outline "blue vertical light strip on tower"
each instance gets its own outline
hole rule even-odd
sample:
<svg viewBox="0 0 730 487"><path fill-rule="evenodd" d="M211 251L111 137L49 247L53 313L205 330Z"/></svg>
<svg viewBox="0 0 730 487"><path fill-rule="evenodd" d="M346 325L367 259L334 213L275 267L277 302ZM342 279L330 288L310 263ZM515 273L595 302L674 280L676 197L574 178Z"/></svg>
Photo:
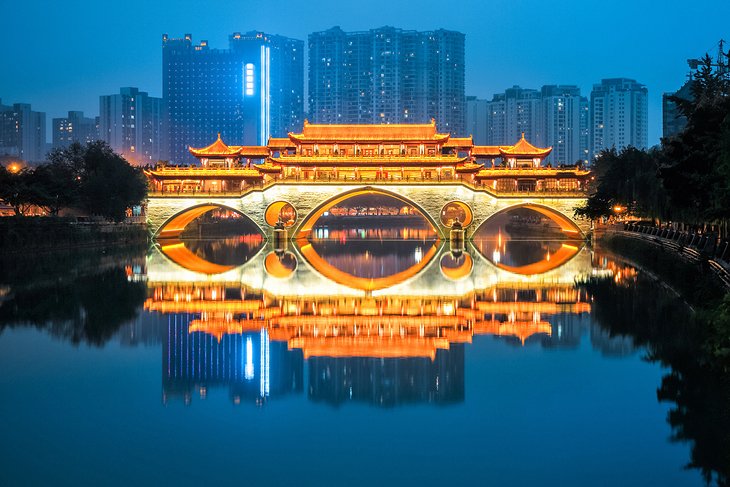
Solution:
<svg viewBox="0 0 730 487"><path fill-rule="evenodd" d="M260 48L260 72L259 76L260 88L260 95L259 102L260 106L259 133L258 145L267 145L270 132L270 48L263 44Z"/></svg>

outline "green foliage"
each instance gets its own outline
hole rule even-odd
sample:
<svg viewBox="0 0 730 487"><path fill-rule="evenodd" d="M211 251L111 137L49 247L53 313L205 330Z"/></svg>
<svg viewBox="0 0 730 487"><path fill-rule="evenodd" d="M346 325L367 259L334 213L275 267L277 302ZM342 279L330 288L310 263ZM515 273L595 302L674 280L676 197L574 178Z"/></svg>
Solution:
<svg viewBox="0 0 730 487"><path fill-rule="evenodd" d="M33 204L34 197L32 187L30 180L32 176L31 171L24 169L17 173L11 173L4 167L0 165L0 199L14 208L16 215L23 215Z"/></svg>
<svg viewBox="0 0 730 487"><path fill-rule="evenodd" d="M34 169L25 169L16 174L11 174L4 168L0 169L0 198L15 208L16 214L23 215L33 205L44 208L50 213L55 215L63 208L80 208L91 214L118 221L124 220L127 208L138 205L146 198L147 184L143 174L139 169L132 166L123 158L117 154L104 141L95 141L84 146L78 143L71 144L68 148L55 150L49 156L49 162Z"/></svg>
<svg viewBox="0 0 730 487"><path fill-rule="evenodd" d="M722 364L725 372L730 372L730 292L724 298L721 304L706 313L705 320L710 326L711 338L708 342L709 350Z"/></svg>
<svg viewBox="0 0 730 487"><path fill-rule="evenodd" d="M576 215L594 218L613 215L613 206L625 207L631 213L650 218L663 218L667 216L666 196L658 176L659 157L656 151L645 151L629 147L619 153L615 149L605 150L598 155L594 165L594 172L597 183L585 206L576 210Z"/></svg>
<svg viewBox="0 0 730 487"><path fill-rule="evenodd" d="M104 142L99 141L88 144L84 156L80 184L80 200L81 206L91 213L107 217L118 221L124 219L126 209L132 206L140 204L146 197L147 189L146 179L140 170L131 166L122 157L117 154Z"/></svg>
<svg viewBox="0 0 730 487"><path fill-rule="evenodd" d="M626 206L632 215L642 218L671 220L694 224L721 223L730 221L730 82L728 75L715 69L707 55L691 81L691 99L672 97L681 112L687 119L687 127L677 136L662 140L661 148L645 151L629 148L618 153L614 150L603 151L596 160L594 166L596 181L594 191L586 205L578 210L578 214L595 218L611 215L611 208L615 205Z"/></svg>

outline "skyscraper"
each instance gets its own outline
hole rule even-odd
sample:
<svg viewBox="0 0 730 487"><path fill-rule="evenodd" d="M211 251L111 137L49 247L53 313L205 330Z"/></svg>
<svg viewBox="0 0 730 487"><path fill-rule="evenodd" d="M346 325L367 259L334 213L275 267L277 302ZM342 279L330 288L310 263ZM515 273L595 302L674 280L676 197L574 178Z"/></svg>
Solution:
<svg viewBox="0 0 730 487"><path fill-rule="evenodd" d="M436 119L438 130L464 136L466 111L465 84L464 34L441 29L423 32L403 30L392 27L384 27L363 32L344 33L338 26L325 31L312 33L309 37L309 100L310 116L314 123L361 123L365 124L426 123L432 118Z"/></svg>
<svg viewBox="0 0 730 487"><path fill-rule="evenodd" d="M245 34L235 33L229 36L229 49L211 49L205 39L195 46L189 33L179 40L163 35L163 96L169 107L170 157L174 162L194 162L186 148L206 146L219 132L223 138L244 145L265 145L270 136L281 137L292 131L301 130L303 119L303 97L304 41L258 32L249 32Z"/></svg>
<svg viewBox="0 0 730 487"><path fill-rule="evenodd" d="M465 135L471 135L475 144L480 145L488 145L487 121L489 108L489 100L479 99L475 96L466 96L467 110Z"/></svg>
<svg viewBox="0 0 730 487"><path fill-rule="evenodd" d="M67 147L75 141L83 144L99 139L97 123L96 119L85 117L82 111L69 111L67 117L63 118L53 118L52 125L53 132L52 136L54 149Z"/></svg>
<svg viewBox="0 0 730 487"><path fill-rule="evenodd" d="M646 87L632 79L622 78L602 79L601 84L594 84L591 94L591 131L592 159L603 149L615 148L619 150L629 146L641 149L646 149L648 145L648 92Z"/></svg>
<svg viewBox="0 0 730 487"><path fill-rule="evenodd" d="M475 143L486 145L510 145L515 143L524 132L526 138L533 143L554 148L545 161L555 165L564 164L569 165L581 161L588 162L588 99L580 95L580 89L573 85L545 85L540 90L526 89L515 86L502 93L494 95L491 101L478 99L474 97L467 97L467 132L474 136Z"/></svg>
<svg viewBox="0 0 730 487"><path fill-rule="evenodd" d="M663 137L667 138L678 134L685 129L687 122L686 116L682 115L675 102L670 99L674 96L688 100L692 100L691 80L689 80L677 91L673 93L664 93L662 96L662 119Z"/></svg>
<svg viewBox="0 0 730 487"><path fill-rule="evenodd" d="M553 148L547 160L555 165L566 164L573 164L578 161L587 162L587 139L585 131L585 110L588 105L587 98L580 96L580 88L573 85L546 85L541 88L541 106L540 121L544 144Z"/></svg>
<svg viewBox="0 0 730 487"><path fill-rule="evenodd" d="M18 103L8 106L3 105L0 99L0 155L6 155L16 157L27 162L40 162L46 159L46 113L33 111L30 104Z"/></svg>
<svg viewBox="0 0 730 487"><path fill-rule="evenodd" d="M544 146L543 134L540 121L541 103L541 92L533 89L525 89L518 86L514 86L503 93L494 95L492 99L487 106L487 145L511 145L520 139L522 132L532 144Z"/></svg>
<svg viewBox="0 0 730 487"><path fill-rule="evenodd" d="M120 88L120 94L100 96L99 138L106 141L117 152L124 156L131 164L148 164L167 159L167 152L165 118L165 104L161 98L152 97L135 87Z"/></svg>

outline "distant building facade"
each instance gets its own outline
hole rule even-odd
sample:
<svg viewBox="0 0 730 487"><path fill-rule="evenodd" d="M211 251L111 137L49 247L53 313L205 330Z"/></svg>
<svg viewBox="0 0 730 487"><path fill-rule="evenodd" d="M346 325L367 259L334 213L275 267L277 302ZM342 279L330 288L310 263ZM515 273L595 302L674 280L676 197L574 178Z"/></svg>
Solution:
<svg viewBox="0 0 730 487"><path fill-rule="evenodd" d="M98 122L98 118L93 118L85 117L83 111L69 111L67 117L52 119L52 145L54 149L60 149L68 147L72 143L77 142L84 144L99 139Z"/></svg>
<svg viewBox="0 0 730 487"><path fill-rule="evenodd" d="M119 94L100 96L99 138L107 142L117 152L121 154L131 163L140 165L153 164L160 160L168 160L166 133L166 113L165 104L161 98L152 97L136 88L132 87L121 88Z"/></svg>
<svg viewBox="0 0 730 487"><path fill-rule="evenodd" d="M648 91L646 87L632 79L624 78L602 79L600 84L595 84L591 93L590 113L591 117L591 132L592 160L601 150L615 148L619 150L630 146L640 149L646 149L648 145Z"/></svg>
<svg viewBox="0 0 730 487"><path fill-rule="evenodd" d="M465 37L463 33L443 29L421 32L384 27L363 32L344 32L338 26L325 31L309 34L309 103L310 117L314 123L333 124L373 124L426 123L432 118L436 120L439 130L454 135L466 135L465 62Z"/></svg>
<svg viewBox="0 0 730 487"><path fill-rule="evenodd" d="M519 140L523 132L526 138L539 145L543 143L543 135L540 129L540 91L532 89L525 89L515 85L501 94L496 94L490 102L487 120L488 126L488 140L487 145L502 145L512 143L507 141Z"/></svg>
<svg viewBox="0 0 730 487"><path fill-rule="evenodd" d="M676 135L682 132L685 128L687 124L687 118L679 110L675 102L671 98L676 96L683 99L692 100L691 80L688 80L679 90L673 93L664 93L662 97L662 119L663 137L668 138Z"/></svg>
<svg viewBox="0 0 730 487"><path fill-rule="evenodd" d="M0 156L4 155L14 157L26 162L41 162L45 160L47 152L46 135L46 113L33 111L30 104L18 103L8 106L2 104L0 99Z"/></svg>
<svg viewBox="0 0 730 487"><path fill-rule="evenodd" d="M563 164L567 165L579 162L588 163L588 141L587 118L588 102L587 98L581 96L579 87L572 85L547 85L542 87L541 94L540 132L543 137L542 143L553 148L548 161L555 165Z"/></svg>
<svg viewBox="0 0 730 487"><path fill-rule="evenodd" d="M474 136L475 143L487 145L500 146L512 144L524 134L526 138L542 146L551 146L553 150L545 161L555 165L566 164L574 164L579 161L587 162L589 150L588 109L588 99L580 95L580 89L573 85L545 85L541 90L527 89L515 86L495 95L491 100L481 100L469 96L467 103L467 132Z"/></svg>
<svg viewBox="0 0 730 487"><path fill-rule="evenodd" d="M475 144L480 145L487 145L488 136L487 127L487 123L489 104L489 100L480 99L475 96L466 96L467 109L466 122L466 135L472 135Z"/></svg>
<svg viewBox="0 0 730 487"><path fill-rule="evenodd" d="M189 33L179 40L163 35L163 97L167 102L169 113L169 151L173 162L193 162L187 148L203 146L218 133L228 139L244 145L265 145L270 137L284 137L288 132L301 130L304 104L304 41L254 31L245 34L235 33L229 36L229 49L211 49L205 40L195 45Z"/></svg>

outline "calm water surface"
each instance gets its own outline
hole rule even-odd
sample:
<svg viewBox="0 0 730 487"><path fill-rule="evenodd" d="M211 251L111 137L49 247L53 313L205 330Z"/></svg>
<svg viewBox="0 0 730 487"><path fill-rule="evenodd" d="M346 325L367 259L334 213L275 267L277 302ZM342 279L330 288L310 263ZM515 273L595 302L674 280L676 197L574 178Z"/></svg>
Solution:
<svg viewBox="0 0 730 487"><path fill-rule="evenodd" d="M252 235L235 239L162 242L145 251L124 251L34 258L32 266L9 265L0 300L0 485L158 484L331 485L704 485L699 470L684 468L691 462L694 442L670 440L677 431L667 420L676 403L658 400L672 371L651 360L662 347L629 330L646 322L646 303L673 302L677 321L687 312L677 300L628 266L576 242L509 239L509 235L488 235L456 253L424 229L319 228L307 240L279 250Z"/></svg>

